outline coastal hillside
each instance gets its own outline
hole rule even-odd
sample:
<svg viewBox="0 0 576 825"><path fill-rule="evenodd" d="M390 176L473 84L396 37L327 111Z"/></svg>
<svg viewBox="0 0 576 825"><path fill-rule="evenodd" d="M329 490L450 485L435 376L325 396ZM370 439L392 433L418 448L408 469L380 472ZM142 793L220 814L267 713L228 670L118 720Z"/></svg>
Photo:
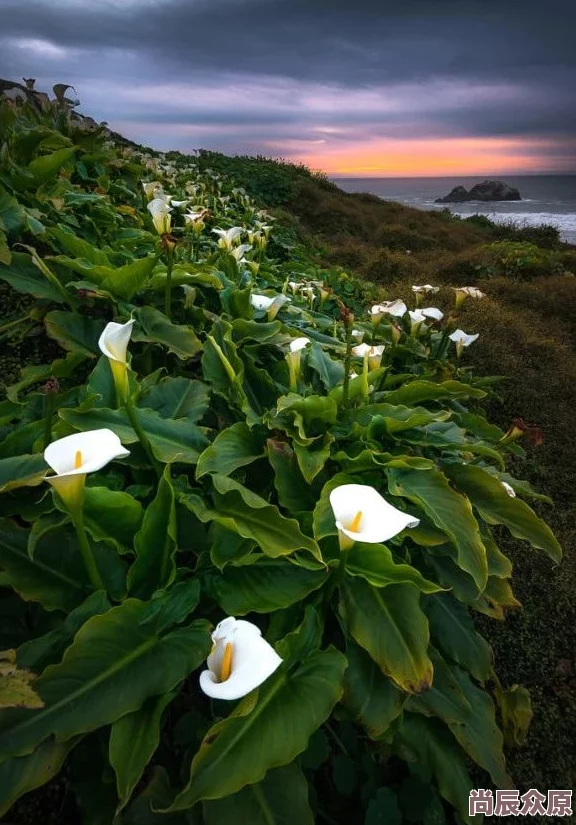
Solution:
<svg viewBox="0 0 576 825"><path fill-rule="evenodd" d="M527 229L422 212L366 195L350 195L306 168L259 158L157 152L116 139L106 126L75 115L75 102L58 87L40 106L26 92L0 97L0 294L5 312L0 327L0 814L15 825L43 822L64 825L224 825L228 822L374 825L379 822L473 823L468 800L473 788L569 788L573 786L575 570L574 451L569 424L576 392L574 251L551 228Z"/></svg>

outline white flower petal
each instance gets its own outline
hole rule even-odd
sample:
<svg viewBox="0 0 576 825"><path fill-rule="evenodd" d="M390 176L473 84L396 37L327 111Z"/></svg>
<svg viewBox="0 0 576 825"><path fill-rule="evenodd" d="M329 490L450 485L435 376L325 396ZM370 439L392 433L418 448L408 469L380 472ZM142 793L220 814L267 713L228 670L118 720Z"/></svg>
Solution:
<svg viewBox="0 0 576 825"><path fill-rule="evenodd" d="M257 310L266 311L270 308L274 301L274 297L264 296L266 295L251 294L251 305Z"/></svg>
<svg viewBox="0 0 576 825"><path fill-rule="evenodd" d="M114 459L129 455L129 451L123 447L118 436L109 429L104 428L85 432L72 434L51 443L44 452L44 459L58 476L85 474L99 470ZM82 458L80 467L75 466L78 452Z"/></svg>
<svg viewBox="0 0 576 825"><path fill-rule="evenodd" d="M352 354L358 357L362 358L368 355L371 349L371 347L367 344L361 344L354 346L351 350Z"/></svg>
<svg viewBox="0 0 576 825"><path fill-rule="evenodd" d="M356 484L346 484L335 488L330 494L330 501L334 514L337 528L349 538L355 541L371 543L380 543L392 538L406 528L419 525L419 520L410 515L399 510L391 505L371 486ZM349 528L359 512L362 514L358 528L352 532Z"/></svg>
<svg viewBox="0 0 576 825"><path fill-rule="evenodd" d="M108 358L121 363L126 364L126 356L128 344L131 336L134 320L132 319L124 324L113 322L109 322L104 329L99 339L98 344L101 351Z"/></svg>
<svg viewBox="0 0 576 825"><path fill-rule="evenodd" d="M444 317L444 313L440 309L433 307L427 307L420 310L421 314L426 317L431 318L437 321L441 321Z"/></svg>
<svg viewBox="0 0 576 825"><path fill-rule="evenodd" d="M292 340L289 346L290 352L294 353L299 351L303 349L310 344L310 339L306 337L302 336Z"/></svg>
<svg viewBox="0 0 576 825"><path fill-rule="evenodd" d="M480 334L466 334L462 329L457 329L449 336L450 340L461 346L466 347L468 346L477 340Z"/></svg>

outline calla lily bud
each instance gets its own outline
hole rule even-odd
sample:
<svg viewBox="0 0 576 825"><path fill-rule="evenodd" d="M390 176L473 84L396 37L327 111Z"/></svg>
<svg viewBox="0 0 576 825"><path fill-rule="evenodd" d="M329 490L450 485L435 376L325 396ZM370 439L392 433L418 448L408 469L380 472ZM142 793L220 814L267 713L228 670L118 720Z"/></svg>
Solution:
<svg viewBox="0 0 576 825"><path fill-rule="evenodd" d="M479 334L466 334L462 329L456 329L448 338L456 344L456 349L457 357L460 357L464 348L469 346L479 338Z"/></svg>
<svg viewBox="0 0 576 825"><path fill-rule="evenodd" d="M302 352L310 343L310 339L303 336L290 341L289 350L286 356L290 378L290 389L293 393L298 391L298 384L301 368L301 356Z"/></svg>
<svg viewBox="0 0 576 825"><path fill-rule="evenodd" d="M506 492L510 497L514 498L516 497L516 493L514 489L508 482L502 481L501 482L501 483L503 487Z"/></svg>
<svg viewBox="0 0 576 825"><path fill-rule="evenodd" d="M374 543L381 543L397 535L407 528L415 528L420 520L390 505L372 486L356 484L346 484L335 488L330 494L330 502L339 536L341 550L348 550L355 542Z"/></svg>
<svg viewBox="0 0 576 825"><path fill-rule="evenodd" d="M200 687L205 694L214 699L237 700L252 692L270 677L282 663L282 659L262 636L259 628L250 622L229 617L219 623L212 634L213 648L207 659L207 669L200 674Z"/></svg>
<svg viewBox="0 0 576 825"><path fill-rule="evenodd" d="M98 471L114 459L128 456L130 452L123 447L118 436L110 429L103 428L96 430L78 433L53 441L44 451L44 459L54 472L55 476L46 476L45 479L54 487L69 510L74 511L82 505L85 478L87 473Z"/></svg>
<svg viewBox="0 0 576 825"><path fill-rule="evenodd" d="M131 335L134 322L132 319L124 324L113 322L107 324L100 337L98 343L101 352L107 357L113 377L119 404L125 401L128 391L127 360L127 349Z"/></svg>

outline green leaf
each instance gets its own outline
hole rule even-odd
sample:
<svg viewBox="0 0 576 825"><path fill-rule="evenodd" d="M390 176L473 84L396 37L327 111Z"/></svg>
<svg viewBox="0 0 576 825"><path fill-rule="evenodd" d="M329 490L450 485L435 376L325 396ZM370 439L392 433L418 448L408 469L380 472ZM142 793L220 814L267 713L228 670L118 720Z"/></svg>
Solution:
<svg viewBox="0 0 576 825"><path fill-rule="evenodd" d="M42 454L37 454L33 455L23 455L0 459L0 493L26 486L37 486L43 482L45 476L49 469Z"/></svg>
<svg viewBox="0 0 576 825"><path fill-rule="evenodd" d="M405 714L403 721L396 734L394 744L396 752L404 760L411 763L426 765L435 775L441 795L455 807L463 821L470 825L474 825L475 819L468 814L469 794L474 785L468 773L462 753L447 728L438 720L410 714Z"/></svg>
<svg viewBox="0 0 576 825"><path fill-rule="evenodd" d="M309 485L305 481L293 451L289 442L270 438L267 442L267 453L269 461L274 471L274 483L281 506L294 513L310 510L314 508L316 499Z"/></svg>
<svg viewBox="0 0 576 825"><path fill-rule="evenodd" d="M349 641L346 648L348 663L344 683L344 703L356 719L366 730L371 738L375 739L385 734L395 719L401 714L404 702L406 697L382 671L370 656L360 647Z"/></svg>
<svg viewBox="0 0 576 825"><path fill-rule="evenodd" d="M342 360L334 360L330 356L322 347L318 342L314 341L309 347L307 353L307 365L317 373L326 391L328 391L342 382L344 377L344 365Z"/></svg>
<svg viewBox="0 0 576 825"><path fill-rule="evenodd" d="M495 694L499 707L503 727L505 744L509 747L520 747L525 744L533 714L529 692L525 687L516 684L507 689L495 688Z"/></svg>
<svg viewBox="0 0 576 825"><path fill-rule="evenodd" d="M289 764L295 757L306 749L310 736L329 716L342 691L342 681L346 663L344 656L333 648L313 653L290 670L286 663L256 691L248 695L228 717L211 728L192 762L190 781L168 810L173 811L190 808L200 800L221 799L261 780L269 770Z"/></svg>
<svg viewBox="0 0 576 825"><path fill-rule="evenodd" d="M393 559L391 551L384 545L376 544L355 543L353 547L348 551L346 559L346 572L353 576L360 576L375 587L385 587L391 584L413 584L421 591L428 594L440 591L442 589L436 584L425 579L418 570L407 564L397 564Z"/></svg>
<svg viewBox="0 0 576 825"><path fill-rule="evenodd" d="M327 581L328 570L309 570L281 558L259 557L252 562L236 565L229 565L220 573L214 576L210 587L215 599L227 615L244 615L250 612L267 613L287 607L302 600L310 593L318 589Z"/></svg>
<svg viewBox="0 0 576 825"><path fill-rule="evenodd" d="M43 702L31 687L36 675L29 671L19 668L16 663L16 655L14 650L0 651L0 711L6 708L20 708L35 709L43 706Z"/></svg>
<svg viewBox="0 0 576 825"><path fill-rule="evenodd" d="M494 705L488 693L474 684L466 673L455 666L452 673L462 692L468 701L471 709L467 719L462 723L450 723L449 727L463 749L478 765L490 774L495 785L499 788L508 789L513 787L512 781L506 770L503 752L503 736L496 723Z"/></svg>
<svg viewBox="0 0 576 825"><path fill-rule="evenodd" d="M410 697L406 705L406 710L421 713L426 716L438 717L448 724L453 723L464 724L472 712L471 706L460 686L451 668L437 651L430 649L430 656L434 669L434 676L432 685L428 690L415 697Z"/></svg>
<svg viewBox="0 0 576 825"><path fill-rule="evenodd" d="M8 519L0 519L0 584L9 585L26 601L39 601L46 610L62 609L68 611L84 601L90 586L77 545L77 539L68 531L51 532L38 542L34 559L29 558L28 552L29 532Z"/></svg>
<svg viewBox="0 0 576 825"><path fill-rule="evenodd" d="M209 473L218 473L224 475L229 475L237 469L251 463L264 455L263 440L261 434L249 429L245 422L237 422L219 433L214 441L199 457L196 472L197 479Z"/></svg>
<svg viewBox="0 0 576 825"><path fill-rule="evenodd" d="M470 672L478 681L483 682L489 678L492 668L492 652L488 643L476 632L467 607L448 594L438 594L424 601L424 608L429 620L431 636L440 650L449 658Z"/></svg>
<svg viewBox="0 0 576 825"><path fill-rule="evenodd" d="M389 788L384 787L379 789L375 797L370 800L366 813L364 825L402 825L403 821L402 814L398 804L397 795Z"/></svg>
<svg viewBox="0 0 576 825"><path fill-rule="evenodd" d="M61 255L51 258L54 262L81 275L84 280L97 286L99 290L110 294L125 301L130 301L137 292L141 289L151 276L157 261L154 256L141 258L119 267L115 267L108 265L94 264L84 258L71 258Z"/></svg>
<svg viewBox="0 0 576 825"><path fill-rule="evenodd" d="M143 516L142 506L137 500L127 493L122 491L116 491L103 487L85 487L84 514L86 527L96 540L103 541L122 553L132 549L135 534L140 527Z"/></svg>
<svg viewBox="0 0 576 825"><path fill-rule="evenodd" d="M446 464L443 469L447 476L461 492L467 495L484 520L491 524L504 524L515 537L528 541L535 547L544 550L557 564L561 561L562 549L551 530L523 500L508 495L500 482L482 468L474 465L458 464Z"/></svg>
<svg viewBox="0 0 576 825"><path fill-rule="evenodd" d="M138 408L137 413L140 423L151 444L154 455L162 464L177 463L195 464L207 441L201 429L184 419L164 419L156 411ZM60 409L59 416L77 430L86 431L101 428L109 428L117 434L123 443L128 444L135 443L138 439L124 411L105 408L99 408L81 412L76 410Z"/></svg>
<svg viewBox="0 0 576 825"><path fill-rule="evenodd" d="M326 433L322 438L306 446L301 444L296 440L293 441L293 446L299 467L306 483L310 485L324 467L327 461L330 456L331 446L335 440L334 436L330 433Z"/></svg>
<svg viewBox="0 0 576 825"><path fill-rule="evenodd" d="M394 495L404 496L421 507L438 528L444 531L457 550L458 563L461 568L472 576L480 593L485 588L488 577L488 568L485 548L482 542L477 521L474 517L471 505L467 498L455 491L449 484L444 474L437 470L415 471L386 468L390 492Z"/></svg>
<svg viewBox="0 0 576 825"><path fill-rule="evenodd" d="M409 584L395 584L382 588L374 588L361 578L348 577L342 584L341 593L340 612L350 633L356 642L367 651L384 673L392 678L396 685L408 693L418 693L428 688L432 684L433 668L427 652L429 639L428 622L419 604L420 593L417 588Z"/></svg>
<svg viewBox="0 0 576 825"><path fill-rule="evenodd" d="M140 708L119 718L112 724L109 743L109 761L115 772L119 802L118 811L125 807L158 746L160 738L160 725L162 714L175 695L173 692L147 699Z"/></svg>
<svg viewBox="0 0 576 825"><path fill-rule="evenodd" d="M337 535L337 531L334 513L330 504L330 493L337 487L345 484L354 483L356 480L353 476L342 473L338 473L327 482L322 489L320 497L314 509L313 518L314 535L317 540L333 535Z"/></svg>
<svg viewBox="0 0 576 825"><path fill-rule="evenodd" d="M437 411L431 411L421 407L409 407L401 405L393 405L389 403L379 403L362 406L357 410L353 410L347 413L344 419L345 424L351 425L356 422L363 426L371 425L376 417L382 424L385 432L392 434L439 421L444 421L450 417L451 413L445 410Z"/></svg>
<svg viewBox="0 0 576 825"><path fill-rule="evenodd" d="M27 169L34 176L36 185L41 185L58 176L62 169L74 159L76 152L76 148L73 147L69 148L62 148L50 154L36 158L29 163Z"/></svg>
<svg viewBox="0 0 576 825"><path fill-rule="evenodd" d="M423 380L416 380L405 384L398 389L385 394L385 401L390 404L405 404L409 406L413 406L424 401L436 401L445 399L470 398L478 399L485 397L487 393L480 389L452 380L439 383Z"/></svg>
<svg viewBox="0 0 576 825"><path fill-rule="evenodd" d="M68 253L75 257L84 259L92 264L97 265L110 266L111 263L106 253L83 238L78 237L70 228L63 224L60 224L50 229L50 236L56 239L64 249Z"/></svg>
<svg viewBox="0 0 576 825"><path fill-rule="evenodd" d="M42 786L59 773L68 754L76 744L76 740L72 740L62 743L58 743L50 739L39 745L37 749L26 756L9 759L0 763L0 817L2 817L22 795Z"/></svg>
<svg viewBox="0 0 576 825"><path fill-rule="evenodd" d="M149 306L138 308L134 314L138 326L133 330L132 340L156 343L166 348L180 359L185 360L193 357L201 351L202 345L192 328L182 324L173 324L161 311Z"/></svg>
<svg viewBox="0 0 576 825"><path fill-rule="evenodd" d="M1 261L7 266L0 266L0 279L11 285L14 289L23 294L29 294L39 299L59 303L66 303L68 299L67 293L63 287L53 280L49 280L32 261L29 255L21 252L11 252L11 261Z"/></svg>
<svg viewBox="0 0 576 825"><path fill-rule="evenodd" d="M36 683L36 689L46 705L32 715L23 711L8 711L0 717L0 751L6 758L31 753L36 745L53 734L57 742L63 742L76 735L98 729L141 707L149 697L167 693L194 670L208 654L210 643L206 622L195 622L189 628L175 630L160 637L152 625L144 623L149 607L138 600L130 599L100 616L95 616L85 623L66 652L61 663L47 668Z"/></svg>
<svg viewBox="0 0 576 825"><path fill-rule="evenodd" d="M205 825L238 825L243 822L253 825L314 825L314 818L308 803L308 784L298 764L294 762L282 767L270 770L260 782L246 786L241 791L221 799L203 803L203 812Z"/></svg>
<svg viewBox="0 0 576 825"><path fill-rule="evenodd" d="M170 478L170 467L167 466L159 482L156 497L146 509L142 525L134 540L136 559L130 570L128 579L130 595L143 598L150 597L154 591L168 586L174 579L176 572L174 557L177 547L177 534L174 490Z"/></svg>
<svg viewBox="0 0 576 825"><path fill-rule="evenodd" d="M48 336L54 339L65 349L83 356L92 358L100 354L98 341L103 329L102 321L94 320L76 313L57 310L53 310L45 316L44 320Z"/></svg>
<svg viewBox="0 0 576 825"><path fill-rule="evenodd" d="M139 406L157 411L163 418L178 419L185 419L192 424L198 422L209 408L210 400L210 389L200 381L190 379L183 377L169 377L163 379L159 383L143 394L139 401Z"/></svg>

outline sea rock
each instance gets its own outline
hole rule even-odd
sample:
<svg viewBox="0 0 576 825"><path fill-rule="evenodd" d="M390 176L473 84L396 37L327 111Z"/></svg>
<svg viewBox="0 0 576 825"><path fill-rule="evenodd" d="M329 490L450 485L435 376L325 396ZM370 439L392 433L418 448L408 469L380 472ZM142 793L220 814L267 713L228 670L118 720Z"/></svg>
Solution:
<svg viewBox="0 0 576 825"><path fill-rule="evenodd" d="M519 190L501 181L495 181L485 180L483 183L477 184L468 191L466 188L460 185L456 187L446 196L442 198L437 198L435 202L440 203L459 203L467 201L516 201L521 200Z"/></svg>

